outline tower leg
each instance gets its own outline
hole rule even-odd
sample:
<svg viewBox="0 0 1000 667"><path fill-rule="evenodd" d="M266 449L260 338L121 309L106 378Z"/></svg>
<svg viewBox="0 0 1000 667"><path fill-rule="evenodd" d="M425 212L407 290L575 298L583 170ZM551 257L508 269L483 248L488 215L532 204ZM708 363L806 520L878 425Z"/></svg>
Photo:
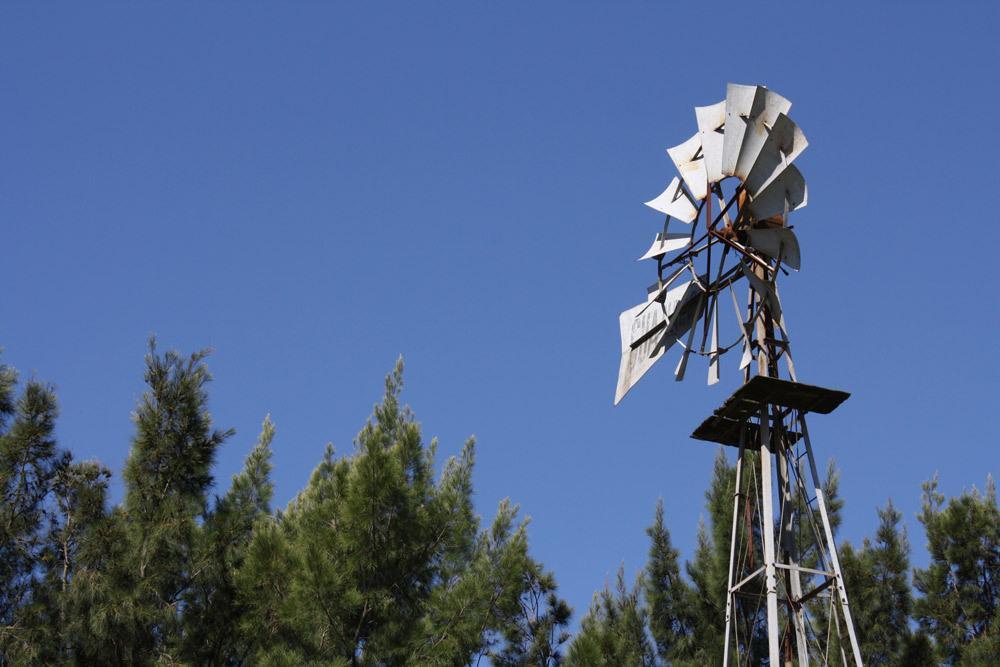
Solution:
<svg viewBox="0 0 1000 667"><path fill-rule="evenodd" d="M804 415L799 414L799 421L814 487L814 491L823 526L831 566L835 575L835 587L841 606L855 664L859 667L863 667L859 646L856 635L836 546L826 507L822 486L813 454L810 440Z"/></svg>
<svg viewBox="0 0 1000 667"><path fill-rule="evenodd" d="M736 569L738 525L738 521L742 482L742 469L746 437L746 424L741 429L739 450L736 463L731 538L727 586L727 596L725 618L725 631L723 667L728 667L730 651L730 641L732 632L735 600L735 594L733 590L734 578L734 573ZM738 645L736 649L738 655L739 649Z"/></svg>
<svg viewBox="0 0 1000 667"><path fill-rule="evenodd" d="M769 664L776 666L780 664L780 647L774 536L772 485L772 457L769 419L769 406L763 406L760 412L760 433L761 437L760 456L763 512L762 521L762 531L763 535L768 645Z"/></svg>
<svg viewBox="0 0 1000 667"><path fill-rule="evenodd" d="M781 493L781 533L782 561L790 567L785 571L788 614L795 633L798 664L803 667L809 665L808 648L804 612L800 601L803 593L798 565L798 551L795 537L795 515L797 508L792 491L790 465L786 443L782 442L785 438L778 438L780 444L776 455L778 463L778 476Z"/></svg>

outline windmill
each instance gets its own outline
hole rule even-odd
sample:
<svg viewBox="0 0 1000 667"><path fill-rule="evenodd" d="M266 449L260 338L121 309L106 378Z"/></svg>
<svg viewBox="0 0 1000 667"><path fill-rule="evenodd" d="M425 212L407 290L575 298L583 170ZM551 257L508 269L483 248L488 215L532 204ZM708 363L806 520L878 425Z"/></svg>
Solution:
<svg viewBox="0 0 1000 667"><path fill-rule="evenodd" d="M724 664L750 665L755 649L765 645L770 665L862 664L823 490L806 424L807 412L829 413L847 399L847 393L798 382L777 284L778 277L800 268L800 249L789 215L807 204L807 188L802 174L793 163L807 146L805 135L789 117L790 101L763 86L729 84L723 102L695 109L697 133L666 152L679 171L661 195L645 204L665 216L664 225L640 260L656 261L657 277L642 302L620 314L621 360L615 399L616 405L649 369L675 347L681 350L673 373L678 381L684 379L691 356L707 358L709 386L720 381L722 357L738 351L742 385L691 434L693 438L735 447L737 454L725 620ZM721 338L720 318L731 300L736 332L727 339ZM748 290L741 301L736 289L745 278Z"/></svg>

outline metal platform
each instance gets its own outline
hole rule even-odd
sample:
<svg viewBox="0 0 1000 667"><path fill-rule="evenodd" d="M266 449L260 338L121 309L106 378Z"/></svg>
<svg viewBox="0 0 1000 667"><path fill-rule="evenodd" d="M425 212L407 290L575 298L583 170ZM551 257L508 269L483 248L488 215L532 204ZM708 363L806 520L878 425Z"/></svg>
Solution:
<svg viewBox="0 0 1000 667"><path fill-rule="evenodd" d="M739 388L691 434L691 438L733 446L739 446L740 427L747 423L748 419L759 414L761 406L767 404L804 412L830 413L851 395L847 392L763 376L756 376ZM759 448L759 443L755 443L756 429L750 429L746 446L751 449ZM786 437L793 442L799 438L799 433L786 433Z"/></svg>

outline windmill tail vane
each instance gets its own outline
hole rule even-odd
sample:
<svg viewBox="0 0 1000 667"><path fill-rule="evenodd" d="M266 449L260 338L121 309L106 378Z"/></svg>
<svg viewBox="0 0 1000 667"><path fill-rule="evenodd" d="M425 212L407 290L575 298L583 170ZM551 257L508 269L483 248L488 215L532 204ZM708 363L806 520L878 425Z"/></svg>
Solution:
<svg viewBox="0 0 1000 667"><path fill-rule="evenodd" d="M684 379L691 356L708 358L708 384L719 383L723 356L735 350L743 385L693 431L692 438L737 448L725 620L723 665L863 665L829 515L806 423L807 412L830 413L850 394L798 382L777 283L778 276L800 269L800 249L789 215L807 204L807 184L794 162L808 144L803 133L789 117L790 101L762 86L729 84L724 101L695 109L697 133L666 151L679 172L661 194L645 204L665 216L663 226L639 260L656 260L657 275L644 300L620 314L621 356L615 404L674 346L681 350L673 373L677 381ZM745 278L748 287L742 300L736 289ZM720 324L735 316L734 330Z"/></svg>

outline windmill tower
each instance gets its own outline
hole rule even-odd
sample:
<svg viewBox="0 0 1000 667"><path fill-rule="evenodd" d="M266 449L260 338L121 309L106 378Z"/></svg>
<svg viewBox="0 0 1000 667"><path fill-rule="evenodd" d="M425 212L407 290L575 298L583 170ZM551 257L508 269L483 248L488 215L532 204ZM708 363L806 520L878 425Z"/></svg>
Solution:
<svg viewBox="0 0 1000 667"><path fill-rule="evenodd" d="M728 582L725 609L724 665L750 665L757 654L771 665L841 664L862 666L862 662L823 491L806 422L808 412L827 414L850 396L846 393L798 382L777 284L778 277L800 268L799 245L789 215L807 204L805 179L792 162L808 145L803 133L787 115L791 102L762 86L729 84L723 102L695 109L698 130L690 139L666 151L679 171L662 194L646 204L666 216L663 228L641 260L656 260L657 280L647 290L646 300L620 314L622 355L615 400L616 405L645 373L675 345L682 350L674 372L678 381L684 378L691 355L708 358L708 384L719 383L721 358L732 350L739 350L742 386L692 432L692 437L737 448ZM733 340L720 340L720 302L732 301L737 332ZM745 278L748 289L742 301L735 289Z"/></svg>

